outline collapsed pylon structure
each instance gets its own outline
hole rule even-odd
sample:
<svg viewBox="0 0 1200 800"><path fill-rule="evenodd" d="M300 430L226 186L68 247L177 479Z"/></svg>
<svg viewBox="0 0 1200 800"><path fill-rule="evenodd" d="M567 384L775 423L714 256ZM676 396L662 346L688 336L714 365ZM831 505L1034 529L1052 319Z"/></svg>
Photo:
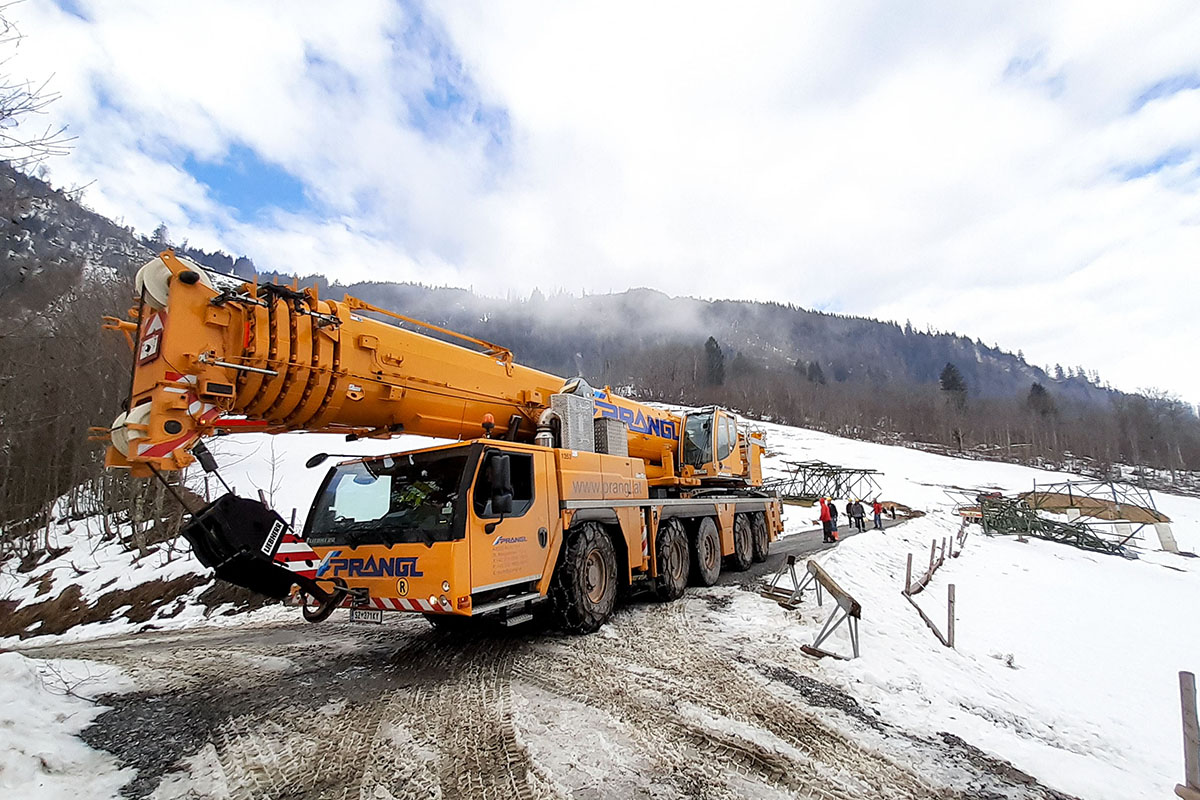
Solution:
<svg viewBox="0 0 1200 800"><path fill-rule="evenodd" d="M1158 511L1149 490L1134 485L1109 481L1087 480L1040 484L1035 481L1033 491L1022 495L1033 509L1054 511L1066 511L1081 517L1088 517L1109 521L1119 520L1145 524L1170 522L1169 517Z"/></svg>
<svg viewBox="0 0 1200 800"><path fill-rule="evenodd" d="M874 476L881 474L878 470L863 468L843 467L816 460L801 461L784 461L788 471L784 476L764 481L764 488L776 490L784 501L811 503L822 497L855 499L874 498L879 496L881 489Z"/></svg>
<svg viewBox="0 0 1200 800"><path fill-rule="evenodd" d="M1021 534L1072 545L1085 550L1107 554L1137 557L1124 546L1126 541L1114 541L1103 536L1088 523L1080 520L1066 522L1045 518L1023 497L1007 498L997 493L984 493L977 497L981 523L985 533Z"/></svg>

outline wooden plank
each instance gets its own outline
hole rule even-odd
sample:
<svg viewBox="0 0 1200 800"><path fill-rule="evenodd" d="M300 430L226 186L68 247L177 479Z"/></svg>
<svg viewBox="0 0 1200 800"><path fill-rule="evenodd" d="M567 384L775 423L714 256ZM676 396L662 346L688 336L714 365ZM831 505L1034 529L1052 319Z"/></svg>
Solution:
<svg viewBox="0 0 1200 800"><path fill-rule="evenodd" d="M917 611L921 618L944 646L949 646L948 642L935 625L911 597L905 596L909 602Z"/></svg>
<svg viewBox="0 0 1200 800"><path fill-rule="evenodd" d="M904 589L904 594L907 595L911 594L911 589L912 585L911 581L912 567L912 553L909 551L907 558L906 573Z"/></svg>
<svg viewBox="0 0 1200 800"><path fill-rule="evenodd" d="M954 648L955 644L955 584L950 584L948 588L948 625L946 641L948 647Z"/></svg>
<svg viewBox="0 0 1200 800"><path fill-rule="evenodd" d="M1185 754L1185 779L1186 787L1195 791L1200 791L1200 726L1197 719L1197 706L1195 676L1192 672L1181 671L1179 674Z"/></svg>
<svg viewBox="0 0 1200 800"><path fill-rule="evenodd" d="M837 601L847 612L851 617L860 618L861 614L861 606L850 594L840 587L828 573L816 561L808 560L807 567L809 572Z"/></svg>
<svg viewBox="0 0 1200 800"><path fill-rule="evenodd" d="M836 653L818 648L805 644L800 649L805 653L816 658L831 657L841 660L850 660L849 657Z"/></svg>

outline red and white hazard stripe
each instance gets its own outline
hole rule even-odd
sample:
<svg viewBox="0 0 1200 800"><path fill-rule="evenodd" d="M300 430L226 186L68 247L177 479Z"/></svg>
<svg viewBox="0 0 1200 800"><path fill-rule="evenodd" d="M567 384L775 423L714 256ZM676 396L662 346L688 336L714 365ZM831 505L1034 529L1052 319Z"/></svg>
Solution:
<svg viewBox="0 0 1200 800"><path fill-rule="evenodd" d="M451 611L448 605L432 604L425 599L389 598L368 598L366 602L357 604L383 610L417 612ZM342 601L342 607L350 607L355 604L348 598Z"/></svg>
<svg viewBox="0 0 1200 800"><path fill-rule="evenodd" d="M285 567L298 575L312 579L316 579L316 571L321 559L308 544L292 533L288 532L283 534L281 542L273 558L275 562Z"/></svg>
<svg viewBox="0 0 1200 800"><path fill-rule="evenodd" d="M213 404L201 401L193 389L185 389L181 387L162 387L169 392L184 394L188 402L188 413L203 425L213 421L221 411ZM196 436L196 432L189 432L173 439L155 444L147 443L139 444L137 449L138 455L147 458L156 458L166 456L175 450L185 446ZM164 374L168 381L195 385L198 376L169 371Z"/></svg>

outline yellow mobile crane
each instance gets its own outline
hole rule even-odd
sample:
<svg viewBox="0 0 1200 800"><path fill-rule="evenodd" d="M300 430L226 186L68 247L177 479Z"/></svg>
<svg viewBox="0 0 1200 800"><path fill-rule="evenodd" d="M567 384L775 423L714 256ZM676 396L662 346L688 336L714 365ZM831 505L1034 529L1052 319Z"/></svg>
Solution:
<svg viewBox="0 0 1200 800"><path fill-rule="evenodd" d="M128 319L106 318L106 327L125 332L135 353L127 409L111 426L107 464L143 476L185 468L198 457L206 470L216 468L200 437L233 430L337 432L352 438L415 434L456 440L452 444L375 457L346 459L329 470L300 532L260 502L227 494L195 512L183 531L199 559L222 579L275 598L300 591L307 620L318 621L347 606L353 619L379 621L384 611L422 612L437 625L490 614L511 625L528 619L544 600L561 626L576 633L597 630L611 614L619 590L644 587L663 599L679 598L689 580L711 586L724 564L739 571L762 559L782 528L780 499L761 490L762 439L721 408L707 408L678 415L518 364L504 347L411 319L348 296L340 302L321 298L318 291L220 276L168 251L141 267L136 278L137 297Z"/></svg>

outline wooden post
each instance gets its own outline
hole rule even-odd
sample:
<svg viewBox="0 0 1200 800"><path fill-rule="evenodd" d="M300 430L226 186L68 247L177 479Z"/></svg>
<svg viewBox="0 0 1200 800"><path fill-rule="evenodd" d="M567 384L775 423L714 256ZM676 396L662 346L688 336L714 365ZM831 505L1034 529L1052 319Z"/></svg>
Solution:
<svg viewBox="0 0 1200 800"><path fill-rule="evenodd" d="M948 615L947 644L950 648L954 648L955 644L955 584L950 584L948 588Z"/></svg>
<svg viewBox="0 0 1200 800"><path fill-rule="evenodd" d="M904 590L904 595L909 595L911 590L912 558L912 554L910 551L907 555L906 576Z"/></svg>
<svg viewBox="0 0 1200 800"><path fill-rule="evenodd" d="M927 577L931 577L935 568L935 561L937 542L936 544L936 539L931 542L931 548L929 568L927 573Z"/></svg>
<svg viewBox="0 0 1200 800"><path fill-rule="evenodd" d="M1187 800L1195 800L1200 797L1200 726L1197 719L1197 706L1195 676L1192 672L1181 671L1179 674L1184 742L1185 785L1177 785L1175 791L1178 796Z"/></svg>

